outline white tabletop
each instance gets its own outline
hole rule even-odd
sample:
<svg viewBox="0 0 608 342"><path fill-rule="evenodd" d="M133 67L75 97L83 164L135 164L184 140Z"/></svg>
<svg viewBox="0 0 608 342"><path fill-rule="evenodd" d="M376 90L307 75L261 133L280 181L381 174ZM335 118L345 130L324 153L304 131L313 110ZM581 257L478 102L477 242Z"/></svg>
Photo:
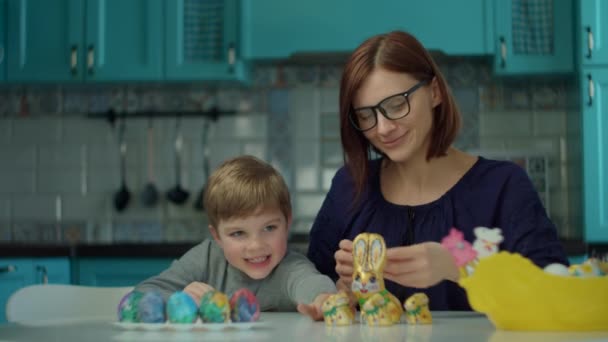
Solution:
<svg viewBox="0 0 608 342"><path fill-rule="evenodd" d="M370 327L358 323L347 327L326 327L324 322L313 322L308 318L297 313L262 313L260 326L244 330L203 331L197 330L183 332L171 331L152 331L124 330L109 321L85 322L32 327L14 324L0 325L0 341L32 341L36 342L49 341L220 341L287 341L291 342L306 341L379 341L383 342L396 341L418 342L435 341L463 342L488 341L496 342L509 341L523 342L532 341L608 341L608 332L564 333L514 332L497 330L484 316L474 313L450 312L433 312L433 325L409 325L404 323L388 327Z"/></svg>

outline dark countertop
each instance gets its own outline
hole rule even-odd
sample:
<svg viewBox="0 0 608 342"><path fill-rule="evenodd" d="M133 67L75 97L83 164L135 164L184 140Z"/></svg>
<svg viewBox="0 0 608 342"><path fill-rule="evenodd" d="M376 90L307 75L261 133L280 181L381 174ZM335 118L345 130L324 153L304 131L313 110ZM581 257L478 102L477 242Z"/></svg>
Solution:
<svg viewBox="0 0 608 342"><path fill-rule="evenodd" d="M180 256L198 243L192 242L184 242L182 243L126 243L104 244L82 244L70 246L62 245L48 245L28 243L0 243L0 257L118 257L170 258ZM586 254L591 255L604 254L608 253L608 243L594 244L588 245L581 241L569 240L564 240L563 244L567 254L570 256L582 255ZM295 237L290 242L290 246L302 252L307 249L307 243L300 238Z"/></svg>

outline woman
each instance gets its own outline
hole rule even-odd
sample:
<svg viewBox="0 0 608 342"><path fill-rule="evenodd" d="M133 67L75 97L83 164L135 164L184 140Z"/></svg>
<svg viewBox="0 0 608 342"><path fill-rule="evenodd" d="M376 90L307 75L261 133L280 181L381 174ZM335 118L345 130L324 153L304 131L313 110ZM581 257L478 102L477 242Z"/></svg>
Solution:
<svg viewBox="0 0 608 342"><path fill-rule="evenodd" d="M499 249L520 253L541 267L556 262L567 265L567 260L557 236L555 226L547 216L544 208L525 171L513 163L486 159L465 153L451 146L460 127L460 115L444 77L427 51L416 38L407 33L395 31L370 38L357 48L347 62L342 76L340 92L340 121L342 145L345 155L345 166L336 173L330 189L311 230L308 256L322 273L332 276L341 288L349 288L352 280L352 241L360 232L374 232L383 235L387 245L387 262L384 275L387 288L402 301L415 292L424 292L429 296L431 310L471 310L464 292L456 283L460 275L452 257L439 243L452 227L459 229L470 243L476 239L472 229L479 226L501 228L504 239Z"/></svg>

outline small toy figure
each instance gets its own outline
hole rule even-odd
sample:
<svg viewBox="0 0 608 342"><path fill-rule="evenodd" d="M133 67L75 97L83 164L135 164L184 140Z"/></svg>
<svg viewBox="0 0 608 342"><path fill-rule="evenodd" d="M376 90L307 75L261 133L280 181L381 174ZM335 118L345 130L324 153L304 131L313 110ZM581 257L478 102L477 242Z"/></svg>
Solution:
<svg viewBox="0 0 608 342"><path fill-rule="evenodd" d="M322 306L325 323L329 326L340 326L351 325L354 321L354 317L355 313L353 308L350 305L349 295L343 291L337 293L332 295L326 299Z"/></svg>
<svg viewBox="0 0 608 342"><path fill-rule="evenodd" d="M470 243L464 239L463 233L455 228L452 228L447 236L444 237L441 242L442 246L446 248L454 258L456 264L460 271L460 277L463 278L473 273L474 266L477 256L477 252L472 247Z"/></svg>
<svg viewBox="0 0 608 342"><path fill-rule="evenodd" d="M355 239L353 243L353 260L354 265L353 280L351 288L358 300L361 310L361 322L365 321L369 325L391 325L399 322L403 311L401 304L397 298L385 289L383 277L383 272L386 260L386 246L382 235L371 233L360 233Z"/></svg>
<svg viewBox="0 0 608 342"><path fill-rule="evenodd" d="M408 298L405 302L404 306L406 313L406 321L411 324L432 324L432 317L431 313L429 309L429 300L427 295L423 293L416 293Z"/></svg>
<svg viewBox="0 0 608 342"><path fill-rule="evenodd" d="M590 258L581 264L577 264L571 265L568 269L570 275L578 277L592 277L605 276L606 274L602 268L606 268L606 264L595 258Z"/></svg>
<svg viewBox="0 0 608 342"><path fill-rule="evenodd" d="M476 239L473 244L473 248L477 253L478 260L497 253L499 250L498 246L503 240L502 232L500 228L495 228L491 229L486 227L475 227L474 232Z"/></svg>

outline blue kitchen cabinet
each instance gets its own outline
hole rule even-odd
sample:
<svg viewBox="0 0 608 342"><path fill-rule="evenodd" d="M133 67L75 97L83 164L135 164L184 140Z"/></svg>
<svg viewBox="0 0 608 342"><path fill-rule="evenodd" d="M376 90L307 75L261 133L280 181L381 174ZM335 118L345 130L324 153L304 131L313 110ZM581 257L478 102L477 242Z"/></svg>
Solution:
<svg viewBox="0 0 608 342"><path fill-rule="evenodd" d="M6 74L6 60L5 56L6 48L6 0L0 0L0 82L5 80Z"/></svg>
<svg viewBox="0 0 608 342"><path fill-rule="evenodd" d="M608 242L608 116L608 68L583 68L580 73L582 90L581 95L582 113L583 157L583 177L584 195L583 199L585 236L586 242Z"/></svg>
<svg viewBox="0 0 608 342"><path fill-rule="evenodd" d="M608 66L608 2L601 0L579 0L580 22L577 33L580 41L579 55L579 59L582 65L601 65Z"/></svg>
<svg viewBox="0 0 608 342"><path fill-rule="evenodd" d="M480 55L493 53L493 26L488 24L492 17L493 1L479 0L469 0L465 7L461 2L446 0L404 1L380 0L376 1L356 0L339 0L329 1L317 0L301 1L265 0L242 0L242 18L243 53L246 58L255 59L269 59L286 58L295 53L350 52L367 38L373 35L398 29L408 31L417 37L427 48L457 55Z"/></svg>
<svg viewBox="0 0 608 342"><path fill-rule="evenodd" d="M573 9L574 5L572 0L556 0L545 2L536 2L520 0L502 0L494 2L495 44L495 56L494 69L496 74L509 75L523 74L574 73L574 57L575 53L573 36L574 24Z"/></svg>
<svg viewBox="0 0 608 342"><path fill-rule="evenodd" d="M7 39L7 80L12 81L65 81L82 79L81 57L83 46L84 1L74 0L8 0L7 12L8 16Z"/></svg>
<svg viewBox="0 0 608 342"><path fill-rule="evenodd" d="M78 0L8 0L7 80L17 82L38 82L85 81L157 80L162 78L162 0L132 0L128 1Z"/></svg>
<svg viewBox="0 0 608 342"><path fill-rule="evenodd" d="M225 81L247 81L247 69L240 50L240 40L238 28L240 24L239 7L239 0L172 0L165 3L166 22L165 29L166 44L165 55L166 80L202 80Z"/></svg>
<svg viewBox="0 0 608 342"><path fill-rule="evenodd" d="M135 286L140 282L150 277L158 274L170 266L174 259L170 258L119 258L109 258L78 258L75 262L75 270L77 273L77 284L91 286Z"/></svg>
<svg viewBox="0 0 608 342"><path fill-rule="evenodd" d="M9 298L12 294L19 289L30 285L47 283L56 284L71 284L70 271L70 263L68 258L1 258L0 263L0 323L6 322L5 311L4 309Z"/></svg>

